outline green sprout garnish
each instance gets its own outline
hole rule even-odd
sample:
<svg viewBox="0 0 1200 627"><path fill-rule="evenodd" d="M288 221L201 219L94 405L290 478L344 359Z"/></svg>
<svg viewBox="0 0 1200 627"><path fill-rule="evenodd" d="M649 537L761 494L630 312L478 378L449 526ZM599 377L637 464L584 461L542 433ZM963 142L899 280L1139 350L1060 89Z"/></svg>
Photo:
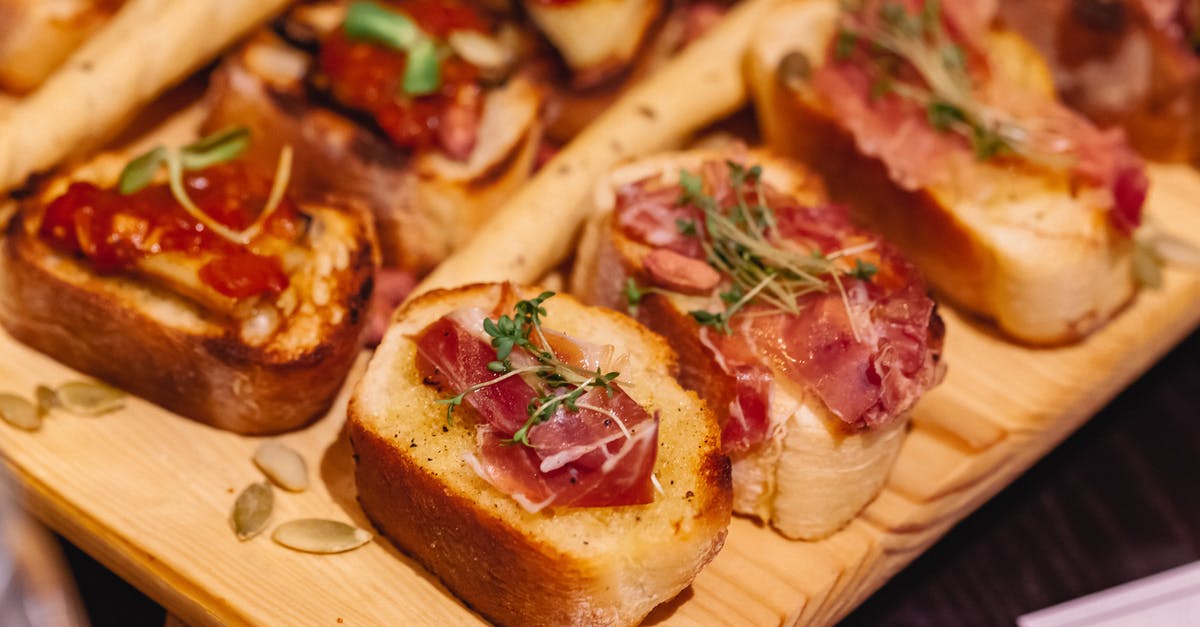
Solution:
<svg viewBox="0 0 1200 627"><path fill-rule="evenodd" d="M571 412L587 409L600 413L612 419L629 436L622 420L610 410L586 403L580 403L579 399L590 389L601 389L613 396L619 372L602 372L600 368L593 372L563 362L557 358L542 330L542 319L547 313L542 304L555 293L547 291L534 298L517 302L512 316L504 315L495 320L485 318L482 329L492 338L491 343L496 352L496 359L488 364L488 370L501 376L470 387L454 397L437 401L447 405L447 421L452 421L454 409L461 405L467 395L515 376L530 374L537 382L535 389L536 394L527 407L527 421L504 443L529 445L529 431L532 427L547 421L562 407ZM521 349L536 360L534 365L514 368L510 358L516 349Z"/></svg>
<svg viewBox="0 0 1200 627"><path fill-rule="evenodd" d="M213 133L174 151L160 145L136 157L125 166L118 180L117 189L123 196L136 193L152 183L163 164L167 167L169 188L174 198L184 210L207 229L234 243L246 245L260 233L268 220L282 202L291 175L292 149L287 145L282 149L267 202L253 224L242 231L236 231L215 220L195 204L187 193L183 178L183 172L200 170L235 159L243 154L249 146L250 132L245 126L235 126Z"/></svg>
<svg viewBox="0 0 1200 627"><path fill-rule="evenodd" d="M747 167L729 160L727 164L735 202L731 207L721 208L713 197L705 192L702 177L685 170L679 174L680 204L691 204L703 211L705 236L701 241L706 262L731 281L728 289L718 294L725 306L721 311L694 310L688 313L700 324L713 327L727 334L733 333L729 322L743 309L753 303L766 305L773 309L792 314L800 313L799 299L809 293L825 293L835 289L845 297L841 274L836 270L835 261L846 254L844 250L827 256L820 251L808 253L776 243L781 239L774 212L766 203L760 166ZM876 268L857 259L856 271L848 276L869 281Z"/></svg>

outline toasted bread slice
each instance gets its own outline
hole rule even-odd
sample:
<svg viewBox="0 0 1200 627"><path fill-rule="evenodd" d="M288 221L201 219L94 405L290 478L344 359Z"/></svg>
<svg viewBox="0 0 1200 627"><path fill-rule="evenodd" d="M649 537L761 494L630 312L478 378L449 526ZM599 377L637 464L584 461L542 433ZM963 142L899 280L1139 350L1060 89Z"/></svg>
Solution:
<svg viewBox="0 0 1200 627"><path fill-rule="evenodd" d="M529 81L518 75L486 95L475 146L465 161L456 161L436 151L413 156L395 147L373 130L311 100L305 81L312 59L307 53L264 31L228 56L213 74L208 99L211 110L204 127L210 131L232 125L247 125L257 138L250 158L270 168L284 143L295 147L298 192L320 198L330 193L363 200L375 215L385 265L424 274L468 238L491 216L491 210L513 192L530 174L541 136L539 92Z"/></svg>
<svg viewBox="0 0 1200 627"><path fill-rule="evenodd" d="M841 528L878 494L898 454L909 419L908 411L881 425L854 431L813 393L787 381L787 375L772 367L774 378L769 390L768 439L756 448L732 453L735 512L765 520L788 538L817 540ZM826 201L822 181L796 165L762 154L747 155L714 150L695 150L644 159L615 170L599 183L593 202L594 213L586 226L571 280L572 292L587 302L627 311L625 284L631 278L644 287L657 285L645 262L655 248L630 237L617 225L614 215L618 188L654 177L677 182L680 171L700 172L706 162L722 163L730 157L763 167L762 181L803 205L822 206ZM705 307L705 299L673 292L647 294L637 307L637 318L665 337L679 355L683 366L679 378L685 387L696 390L726 422L732 412L732 380L702 335L701 327L688 311ZM940 330L931 329L931 344L940 344ZM797 337L786 340L804 343L807 338Z"/></svg>
<svg viewBox="0 0 1200 627"><path fill-rule="evenodd" d="M372 286L373 248L364 214L330 205L300 204L311 221L300 243L282 256L290 286L274 297L248 298L225 304L195 279L186 262L167 258L135 274L97 275L87 261L54 249L37 234L45 207L76 179L111 186L127 158L106 154L68 174L55 177L23 205L8 227L0 253L0 322L13 337L75 369L103 379L184 416L224 429L252 435L292 430L316 418L328 408L360 350L359 339Z"/></svg>
<svg viewBox="0 0 1200 627"><path fill-rule="evenodd" d="M833 199L850 202L856 211L916 261L935 288L963 307L993 320L1004 333L1033 345L1076 341L1104 323L1131 298L1136 288L1131 263L1132 241L1109 225L1107 190L1079 186L1068 173L1023 167L1010 163L976 163L967 179L950 176L949 182L908 192L892 182L883 163L861 152L844 124L835 117L820 93L810 88L785 87L779 78L779 63L792 52L800 52L814 68L826 62L837 27L839 4L833 0L794 0L781 4L763 20L749 52L748 74L765 138L772 148L809 164L826 178ZM1054 87L1041 56L1014 35L994 32L988 42L992 71L1037 92L1050 93Z"/></svg>
<svg viewBox="0 0 1200 627"><path fill-rule="evenodd" d="M122 4L124 0L72 0L53 2L34 0L0 0L0 88L14 93L25 93L33 90L48 76L93 32L105 23Z"/></svg>
<svg viewBox="0 0 1200 627"><path fill-rule="evenodd" d="M445 405L435 402L446 395L423 383L416 362L416 345L411 337L445 314L464 307L494 308L502 296L501 285L477 285L427 293L403 306L350 400L348 429L357 462L356 475L360 504L379 530L435 574L465 603L496 623L525 625L636 624L655 606L677 595L722 546L730 516L729 461L719 453L719 433L711 413L695 395L680 388L670 375L676 358L664 341L630 319L610 311L585 306L562 294L545 302L547 327L597 343L610 344L629 356L621 371L622 388L649 412L659 412L659 439L654 474L661 489L650 504L613 507L551 507L533 514L480 478L463 458L476 450L475 427L462 412L448 426ZM541 290L522 290L521 298L533 297Z"/></svg>

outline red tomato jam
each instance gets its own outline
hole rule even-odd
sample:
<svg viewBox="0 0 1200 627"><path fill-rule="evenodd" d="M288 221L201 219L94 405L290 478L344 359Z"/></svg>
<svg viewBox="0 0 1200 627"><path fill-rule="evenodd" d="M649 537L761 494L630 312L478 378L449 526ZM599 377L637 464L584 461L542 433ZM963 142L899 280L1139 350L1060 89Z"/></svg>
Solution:
<svg viewBox="0 0 1200 627"><path fill-rule="evenodd" d="M377 43L350 40L340 27L323 42L319 57L320 70L329 78L332 95L342 104L371 114L381 128L397 146L416 151L439 147L455 158L464 159L474 144L474 128L482 107L482 92L478 84L479 69L454 55L442 60L440 65L441 87L436 93L417 97L407 96L401 90L407 57L406 53ZM488 24L479 12L455 0L394 0L386 3L405 13L433 38L443 39L456 30L488 31ZM468 138L463 140L464 117L467 121Z"/></svg>
<svg viewBox="0 0 1200 627"><path fill-rule="evenodd" d="M238 298L285 290L289 282L278 257L260 255L211 231L194 218L175 200L166 184L152 185L128 196L84 182L76 182L48 205L38 234L56 249L88 258L97 273L110 274L129 269L140 259L163 251L214 257L200 269L200 280L225 296ZM185 175L186 191L195 204L215 221L238 232L252 225L267 202L272 181L236 161ZM261 237L273 237L289 241L295 240L301 228L297 207L285 197L265 224Z"/></svg>

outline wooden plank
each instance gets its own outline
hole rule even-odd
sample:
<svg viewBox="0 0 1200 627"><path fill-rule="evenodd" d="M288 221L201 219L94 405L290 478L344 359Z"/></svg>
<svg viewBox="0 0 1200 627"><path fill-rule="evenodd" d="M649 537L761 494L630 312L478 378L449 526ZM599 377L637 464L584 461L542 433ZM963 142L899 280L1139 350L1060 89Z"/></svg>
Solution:
<svg viewBox="0 0 1200 627"><path fill-rule="evenodd" d="M946 382L923 401L885 493L846 529L821 542L791 542L747 520L735 519L726 548L683 596L651 616L658 624L826 624L836 621L960 520L1053 447L1200 322L1200 276L1168 269L1162 290L1145 292L1111 324L1081 344L1057 349L1032 349L1003 342L985 328L947 309L946 358L951 367ZM262 537L240 544L228 528L227 515L237 490L261 477L249 459L259 440L221 432L180 418L134 398L123 411L95 419L53 414L39 433L25 433L0 425L0 451L38 516L190 624L399 624L462 624L480 621L430 575L381 539L348 555L320 556L292 553ZM350 450L341 433L347 389L328 416L307 429L281 437L307 457L315 482L303 495L279 493L276 522L299 516L331 517L367 524L355 501ZM1156 167L1149 213L1175 232L1200 241L1200 214L1190 203L1200 196L1200 175L1182 168ZM29 394L37 383L57 384L78 375L0 333L0 390Z"/></svg>

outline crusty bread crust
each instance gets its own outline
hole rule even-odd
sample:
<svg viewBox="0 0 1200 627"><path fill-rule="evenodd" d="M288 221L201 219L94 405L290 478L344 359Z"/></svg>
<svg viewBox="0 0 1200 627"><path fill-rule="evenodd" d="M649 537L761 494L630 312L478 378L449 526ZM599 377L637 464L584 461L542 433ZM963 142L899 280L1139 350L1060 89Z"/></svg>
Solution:
<svg viewBox="0 0 1200 627"><path fill-rule="evenodd" d="M897 456L909 418L903 415L882 428L849 434L842 421L819 400L789 386L774 384L771 389L772 438L758 449L732 455L734 511L766 521L788 538L809 540L823 538L844 526L878 494ZM653 282L643 268L643 260L652 248L625 235L614 222L615 188L654 175L676 177L682 168L697 172L704 162L729 158L728 151L695 150L640 160L612 172L598 186L593 202L595 212L585 228L572 279L572 291L586 302L626 311L622 289L628 277L645 286ZM638 304L637 319L664 336L680 358L679 380L686 388L696 390L716 412L725 412L735 398L734 381L724 374L714 354L700 341L700 325L688 314L687 297L649 293ZM768 155L754 153L745 162L762 165L765 181L802 202L818 204L825 198L822 182L807 171Z"/></svg>
<svg viewBox="0 0 1200 627"><path fill-rule="evenodd" d="M211 110L204 127L208 132L232 125L248 125L256 139L250 158L270 168L284 143L295 147L298 191L320 197L332 193L361 200L374 212L385 265L424 274L470 237L491 215L493 209L526 180L531 172L541 136L540 93L522 76L513 77L505 86L490 91L486 97L476 147L464 163L433 153L412 157L366 127L312 101L304 78L311 58L264 31L226 57L211 78L207 100Z"/></svg>
<svg viewBox="0 0 1200 627"><path fill-rule="evenodd" d="M828 42L834 35L838 4L830 0L797 0L782 4L764 20L749 53L748 74L764 136L771 148L809 164L827 179L833 199L849 202L855 211L911 256L936 289L963 307L991 319L1012 338L1033 344L1056 344L1080 339L1104 323L1132 297L1135 287L1131 266L1132 241L1112 230L1103 206L1095 201L1095 194L1074 189L1067 177L998 166L987 168L987 179L964 186L906 191L892 183L881 161L860 154L852 137L820 102L818 94L793 92L782 87L776 77L779 61L792 50L802 51L815 65L825 58ZM997 66L1021 73L1024 80L1046 83L1050 78L1037 54L1009 37L993 40L1004 47L1007 62ZM986 198L974 194L980 189L996 190Z"/></svg>
<svg viewBox="0 0 1200 627"><path fill-rule="evenodd" d="M0 253L0 322L13 337L77 370L105 380L179 414L222 429L248 434L275 433L297 428L320 416L330 405L360 350L359 338L365 321L365 308L372 289L372 247L364 221L351 211L310 205L301 207L314 218L310 230L313 253L292 276L299 303L280 320L276 331L262 342L246 338L244 324L213 312L176 293L124 275L98 276L85 262L54 250L36 235L45 201L62 191L69 177L62 177L50 183L43 194L27 201L8 227ZM323 281L329 292L324 304L313 304L311 282ZM346 247L342 262L318 259L333 247Z"/></svg>
<svg viewBox="0 0 1200 627"><path fill-rule="evenodd" d="M636 624L656 605L678 594L722 546L729 520L731 492L728 460L719 453L719 433L711 413L693 393L683 391L669 376L675 358L662 340L629 319L612 312L584 307L566 294L547 300L547 326L600 343L613 343L630 358L621 368L625 391L660 417L659 452L654 471L662 490L651 504L608 508L550 508L533 515L475 475L462 457L475 448L475 433L464 411L448 426L438 392L420 382L411 335L446 313L463 306L493 307L501 297L500 285L478 285L429 293L407 304L399 313L350 401L348 431L357 461L356 478L361 505L378 529L442 580L462 600L489 619L505 625ZM523 290L522 297L532 297L538 290Z"/></svg>

